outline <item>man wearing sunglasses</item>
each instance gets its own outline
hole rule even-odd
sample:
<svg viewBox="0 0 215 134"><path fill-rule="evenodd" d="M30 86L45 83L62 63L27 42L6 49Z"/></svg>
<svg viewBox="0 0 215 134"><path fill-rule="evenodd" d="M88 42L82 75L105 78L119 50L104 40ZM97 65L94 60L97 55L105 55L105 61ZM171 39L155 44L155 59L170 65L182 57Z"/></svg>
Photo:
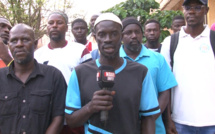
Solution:
<svg viewBox="0 0 215 134"><path fill-rule="evenodd" d="M177 87L173 88L172 93L172 121L169 113L168 121L165 121L168 123L167 132L168 134L172 133L185 134L215 134L215 87L214 83L215 77L215 63L213 50L211 46L210 37L210 30L208 26L204 25L205 16L207 15L209 8L207 5L207 0L185 0L183 4L183 11L186 22L186 26L183 26L180 31L178 40L178 44L173 57L174 63L172 69L178 83ZM161 52L169 64L171 60L170 55L170 42L163 45Z"/></svg>

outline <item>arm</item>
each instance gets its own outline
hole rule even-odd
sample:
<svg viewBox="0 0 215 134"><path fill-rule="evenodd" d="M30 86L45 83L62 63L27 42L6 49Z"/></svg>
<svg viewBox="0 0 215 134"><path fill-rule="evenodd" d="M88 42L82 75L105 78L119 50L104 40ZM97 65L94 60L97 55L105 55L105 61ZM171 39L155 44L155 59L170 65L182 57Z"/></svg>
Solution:
<svg viewBox="0 0 215 134"><path fill-rule="evenodd" d="M0 37L0 57L7 66L12 60L11 56L9 54L7 45L5 45L2 41Z"/></svg>
<svg viewBox="0 0 215 134"><path fill-rule="evenodd" d="M142 116L141 119L141 131L142 129L141 134L155 134L155 121L153 116Z"/></svg>
<svg viewBox="0 0 215 134"><path fill-rule="evenodd" d="M99 91L94 92L92 100L87 104L84 106L79 110L75 111L71 114L66 114L66 120L68 125L73 128L76 127L80 126L87 122L88 120L93 114L104 110L104 111L108 111L108 110L112 109L113 105L112 103L113 97L113 96L115 93L115 91L101 90L97 90Z"/></svg>
<svg viewBox="0 0 215 134"><path fill-rule="evenodd" d="M163 113L167 106L169 101L170 93L170 89L159 93L159 95L158 99L159 105L161 112L155 115L153 115L153 116L155 120Z"/></svg>
<svg viewBox="0 0 215 134"><path fill-rule="evenodd" d="M55 117L54 117L52 122L48 128L46 132L46 134L59 134L63 126L63 116L57 116Z"/></svg>
<svg viewBox="0 0 215 134"><path fill-rule="evenodd" d="M163 120L166 131L166 134L177 134L177 133L173 120L172 122L171 113L171 94L169 97L169 102L166 108L163 113Z"/></svg>

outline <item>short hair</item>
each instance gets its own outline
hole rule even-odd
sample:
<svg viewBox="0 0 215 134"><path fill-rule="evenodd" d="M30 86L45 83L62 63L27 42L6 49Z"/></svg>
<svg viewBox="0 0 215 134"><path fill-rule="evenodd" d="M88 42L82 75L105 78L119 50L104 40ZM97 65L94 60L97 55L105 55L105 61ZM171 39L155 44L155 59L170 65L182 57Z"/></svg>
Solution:
<svg viewBox="0 0 215 134"><path fill-rule="evenodd" d="M68 23L68 18L67 14L62 11L56 10L58 11L54 11L49 14L48 19L51 15L56 14L58 14L62 16L64 19L67 25Z"/></svg>
<svg viewBox="0 0 215 134"><path fill-rule="evenodd" d="M182 15L178 15L174 17L173 20L173 21L176 20L185 20L183 16Z"/></svg>
<svg viewBox="0 0 215 134"><path fill-rule="evenodd" d="M79 19L75 19L72 23L71 27L73 28L74 24L80 22L84 23L84 24L87 28L87 24L85 20L84 19L78 18Z"/></svg>
<svg viewBox="0 0 215 134"><path fill-rule="evenodd" d="M160 22L154 19L151 19L147 20L144 24L144 28L145 30L145 26L150 23L155 23L159 25L159 30L161 27L161 26Z"/></svg>

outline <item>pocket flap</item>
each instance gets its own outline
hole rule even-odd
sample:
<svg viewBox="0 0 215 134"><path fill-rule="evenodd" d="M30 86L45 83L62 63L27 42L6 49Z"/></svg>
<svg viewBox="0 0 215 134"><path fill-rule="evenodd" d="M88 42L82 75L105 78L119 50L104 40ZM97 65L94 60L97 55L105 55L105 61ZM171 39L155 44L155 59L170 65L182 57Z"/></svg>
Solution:
<svg viewBox="0 0 215 134"><path fill-rule="evenodd" d="M17 92L14 92L10 93L6 93L0 94L0 100L5 101L9 100L13 98L16 98L18 94Z"/></svg>
<svg viewBox="0 0 215 134"><path fill-rule="evenodd" d="M36 91L32 91L31 94L31 95L44 96L52 94L52 90L34 90Z"/></svg>

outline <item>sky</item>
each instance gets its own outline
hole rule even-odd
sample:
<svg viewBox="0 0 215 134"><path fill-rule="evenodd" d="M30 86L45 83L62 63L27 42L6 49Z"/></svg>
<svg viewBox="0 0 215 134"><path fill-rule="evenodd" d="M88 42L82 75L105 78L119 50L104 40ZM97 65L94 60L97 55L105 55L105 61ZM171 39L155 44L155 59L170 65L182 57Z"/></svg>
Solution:
<svg viewBox="0 0 215 134"><path fill-rule="evenodd" d="M77 10L83 10L85 12L86 16L86 20L89 21L90 17L94 14L97 14L102 11L114 6L115 5L121 3L119 2L123 2L127 0L72 0L74 1L74 5L72 10L77 11L75 10L79 11Z"/></svg>

